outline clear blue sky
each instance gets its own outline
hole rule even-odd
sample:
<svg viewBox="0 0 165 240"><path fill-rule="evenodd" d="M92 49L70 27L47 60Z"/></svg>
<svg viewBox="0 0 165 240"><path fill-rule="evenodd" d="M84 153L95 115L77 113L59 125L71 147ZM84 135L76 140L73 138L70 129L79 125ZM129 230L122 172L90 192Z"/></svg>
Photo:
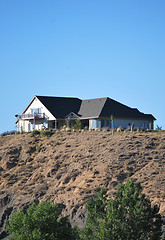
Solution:
<svg viewBox="0 0 165 240"><path fill-rule="evenodd" d="M21 113L35 95L78 97L84 99L102 97L109 97L129 106L134 107L145 113L152 113L157 119L155 125L157 124L165 129L165 10L165 0L27 0L0 0L0 109L0 133L15 129L15 114Z"/></svg>

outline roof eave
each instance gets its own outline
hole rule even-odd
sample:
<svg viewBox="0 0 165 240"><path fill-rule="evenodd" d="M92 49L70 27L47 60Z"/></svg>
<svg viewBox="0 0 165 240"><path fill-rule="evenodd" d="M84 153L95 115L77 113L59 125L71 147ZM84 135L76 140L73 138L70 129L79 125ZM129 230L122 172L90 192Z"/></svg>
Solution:
<svg viewBox="0 0 165 240"><path fill-rule="evenodd" d="M34 96L33 98L25 109L22 113L22 114L26 112L26 111L35 99L37 96Z"/></svg>

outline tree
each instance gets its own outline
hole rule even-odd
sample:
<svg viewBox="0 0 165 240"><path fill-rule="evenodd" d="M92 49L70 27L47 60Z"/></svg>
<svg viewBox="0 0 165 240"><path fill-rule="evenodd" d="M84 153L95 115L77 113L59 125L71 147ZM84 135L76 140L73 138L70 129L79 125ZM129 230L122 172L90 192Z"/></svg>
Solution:
<svg viewBox="0 0 165 240"><path fill-rule="evenodd" d="M12 235L11 240L74 240L78 239L78 232L76 228L72 228L70 223L68 219L68 217L58 217L61 213L61 207L55 204L54 205L49 202L42 202L41 204L37 205L33 203L33 204L29 206L26 213L24 213L23 209L14 213L10 220L10 221L7 226L8 232L13 234Z"/></svg>
<svg viewBox="0 0 165 240"><path fill-rule="evenodd" d="M76 119L74 126L74 127L76 130L80 130L82 126L81 125L81 120L80 119Z"/></svg>
<svg viewBox="0 0 165 240"><path fill-rule="evenodd" d="M150 201L142 192L142 186L138 183L134 184L132 180L128 180L125 184L122 184L118 187L115 198L110 200L106 194L106 191L102 189L98 194L96 199L90 198L87 203L87 214L86 225L82 232L82 239L85 240L157 240L161 239L162 230L162 223L160 214L158 214L159 210L157 204L152 207Z"/></svg>
<svg viewBox="0 0 165 240"><path fill-rule="evenodd" d="M162 130L162 126L156 125L156 130Z"/></svg>

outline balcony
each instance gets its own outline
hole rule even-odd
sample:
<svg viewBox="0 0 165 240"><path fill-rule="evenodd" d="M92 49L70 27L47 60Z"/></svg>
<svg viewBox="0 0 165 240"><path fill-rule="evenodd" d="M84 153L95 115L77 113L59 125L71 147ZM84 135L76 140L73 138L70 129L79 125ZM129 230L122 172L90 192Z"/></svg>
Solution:
<svg viewBox="0 0 165 240"><path fill-rule="evenodd" d="M22 120L26 120L37 119L42 119L46 118L46 117L45 113L34 113L32 114L22 114L18 115L18 118Z"/></svg>

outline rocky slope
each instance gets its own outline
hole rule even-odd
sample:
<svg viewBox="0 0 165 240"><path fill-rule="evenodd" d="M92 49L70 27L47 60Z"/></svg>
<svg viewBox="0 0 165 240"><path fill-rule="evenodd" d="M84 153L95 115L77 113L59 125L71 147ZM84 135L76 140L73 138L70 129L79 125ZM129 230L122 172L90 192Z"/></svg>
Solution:
<svg viewBox="0 0 165 240"><path fill-rule="evenodd" d="M69 214L72 223L83 227L85 219L85 204L89 196L95 195L101 187L107 188L110 196L114 194L118 184L126 180L131 177L136 181L140 181L144 189L144 193L150 198L153 204L157 203L160 207L160 213L165 216L165 132L122 132L112 135L111 132L56 132L50 137L46 137L38 135L33 137L31 133L27 134L0 136L0 239L5 238L4 223L15 210L21 207L26 207L34 201L42 201L49 200L52 202L63 204L63 214Z"/></svg>

